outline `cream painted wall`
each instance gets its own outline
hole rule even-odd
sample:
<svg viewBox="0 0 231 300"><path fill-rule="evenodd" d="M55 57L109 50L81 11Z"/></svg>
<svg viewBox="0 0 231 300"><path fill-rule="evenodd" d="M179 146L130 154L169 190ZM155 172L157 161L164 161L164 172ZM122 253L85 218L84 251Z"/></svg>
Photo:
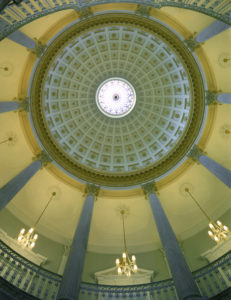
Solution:
<svg viewBox="0 0 231 300"><path fill-rule="evenodd" d="M116 255L110 253L118 252L122 242L121 231L121 222L116 212L121 205L127 205L130 209L131 213L127 221L127 236L131 252L137 255L138 264L144 268L152 268L158 272L155 280L160 280L168 277L167 269L159 250L151 251L160 248L160 244L155 224L148 203L140 191L131 196L114 196L113 191L99 197L95 205L87 255L83 280L92 281L92 273L113 266ZM68 242L72 237L83 205L83 191L68 185L55 177L47 170L43 169L37 173L25 187L20 191L5 210L0 213L0 227L9 233L12 237L16 237L24 222L29 227L39 214L48 196L48 191L54 186L61 190L61 195L46 213L38 227L40 236L35 250L49 258L48 264L44 267L56 272L64 251L63 244ZM179 240L183 242L183 251L192 270L202 267L206 262L200 259L199 254L215 245L207 236L207 221L192 201L181 194L181 187L186 183L192 184L194 195L211 217L224 219L225 224L231 227L231 215L230 206L231 191L220 181L206 170L203 166L194 164L190 169L174 182L160 191L160 200ZM16 134L17 141L13 147L3 144L0 148L0 170L2 175L0 179L0 186L2 186L29 164L32 160L33 153L26 142L22 131L17 113L13 112L0 115L1 140L5 138L9 131ZM0 101L11 100L18 95L19 84L29 52L23 47L5 38L0 44L0 63L9 62L12 66L12 74L7 77L0 75ZM227 105L218 106L215 128L207 145L206 150L209 156L231 170L231 135L225 135L222 128L226 124L231 126L230 120L231 106ZM221 53L230 51L231 44L230 29L206 42L202 46L206 53L213 68L218 88L225 92L231 92L230 84L231 68L222 68L218 62L218 58ZM194 12L171 7L160 9L176 19L192 33L201 31L213 22L213 18ZM56 26L63 18L74 14L70 11L65 11L47 16L25 26L21 30L32 38L40 39L48 29Z"/></svg>
<svg viewBox="0 0 231 300"><path fill-rule="evenodd" d="M210 239L207 233L207 228L192 237L183 241L179 241L180 245L190 269L193 271L197 270L208 264L206 260L200 256L201 254L215 246L217 244ZM138 267L155 271L155 275L152 281L160 281L171 277L163 254L163 250L159 249L159 250L137 253L129 248L129 254L136 254ZM116 258L120 257L123 249L121 243L121 251L115 254L99 253L92 252L88 250L85 261L83 277L83 281L90 282L95 282L94 273L114 266ZM44 268L57 273L64 253L64 246L61 244L53 241L39 234L39 238L33 251L47 257L48 261L44 266ZM11 214L6 208L0 212L0 227L11 237L16 238L21 228L25 227L25 225ZM231 208L219 219L231 229Z"/></svg>

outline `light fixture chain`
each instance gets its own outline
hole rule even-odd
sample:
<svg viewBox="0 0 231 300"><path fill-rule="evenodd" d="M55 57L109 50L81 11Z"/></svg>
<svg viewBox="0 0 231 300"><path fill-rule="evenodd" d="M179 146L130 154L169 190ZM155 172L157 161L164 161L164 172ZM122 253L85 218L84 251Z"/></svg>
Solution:
<svg viewBox="0 0 231 300"><path fill-rule="evenodd" d="M126 238L125 231L124 219L124 215L122 214L123 227L123 231L124 241L125 252L127 252Z"/></svg>
<svg viewBox="0 0 231 300"><path fill-rule="evenodd" d="M211 221L211 219L200 205L193 195L191 194L189 190L187 192L199 208L209 221L210 223Z"/></svg>
<svg viewBox="0 0 231 300"><path fill-rule="evenodd" d="M55 195L55 193L52 193L52 194L49 200L43 210L38 218L35 223L33 227L34 229L36 227L39 222L41 218L45 212L47 208L51 202Z"/></svg>

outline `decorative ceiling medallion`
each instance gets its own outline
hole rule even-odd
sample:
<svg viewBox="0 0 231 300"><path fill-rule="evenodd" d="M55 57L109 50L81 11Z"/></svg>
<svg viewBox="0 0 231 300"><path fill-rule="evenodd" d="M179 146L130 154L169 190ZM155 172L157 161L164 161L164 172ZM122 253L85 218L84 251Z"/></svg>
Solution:
<svg viewBox="0 0 231 300"><path fill-rule="evenodd" d="M120 78L109 78L102 83L97 90L96 95L96 102L98 107L102 113L109 117L118 118L123 117L127 115L131 112L135 105L136 101L136 96L135 91L133 87L129 82L124 79Z"/></svg>
<svg viewBox="0 0 231 300"><path fill-rule="evenodd" d="M228 53L221 53L218 58L218 62L221 67L226 68L230 67L231 65L231 55Z"/></svg>
<svg viewBox="0 0 231 300"><path fill-rule="evenodd" d="M49 46L37 64L30 91L30 105L33 124L41 143L54 160L68 172L85 181L105 186L130 186L154 179L164 174L176 165L186 154L197 138L204 116L204 93L202 76L193 56L180 39L162 25L152 20L129 14L105 14L80 21L60 34ZM110 80L127 84L127 105L124 100L119 112L115 107L106 106L104 97ZM117 103L122 96L117 89L110 94L111 102Z"/></svg>
<svg viewBox="0 0 231 300"><path fill-rule="evenodd" d="M179 190L180 194L185 197L186 196L188 196L187 189L191 192L193 193L194 191L194 187L191 183L187 182L188 183L184 183L180 185Z"/></svg>
<svg viewBox="0 0 231 300"><path fill-rule="evenodd" d="M122 215L123 213L123 217L126 218L130 215L130 208L126 205L123 204L119 205L116 209L116 213L118 217L122 219Z"/></svg>
<svg viewBox="0 0 231 300"><path fill-rule="evenodd" d="M4 62L0 62L0 75L6 77L10 76L13 72L13 68L14 69L12 64L10 62L6 61Z"/></svg>

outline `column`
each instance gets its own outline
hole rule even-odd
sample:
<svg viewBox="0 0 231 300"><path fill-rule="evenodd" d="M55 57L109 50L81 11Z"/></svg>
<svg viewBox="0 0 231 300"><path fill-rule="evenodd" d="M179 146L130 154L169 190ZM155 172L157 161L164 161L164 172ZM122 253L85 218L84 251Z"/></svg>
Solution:
<svg viewBox="0 0 231 300"><path fill-rule="evenodd" d="M153 183L148 183L142 186L144 191L148 196L149 201L152 211L153 215L159 234L160 239L166 256L167 260L173 279L178 296L180 300L206 299L201 297L199 290L194 280L191 272L186 262L171 226L156 194L154 191L154 187Z"/></svg>
<svg viewBox="0 0 231 300"><path fill-rule="evenodd" d="M224 31L229 28L230 28L230 25L227 24L222 22L223 21L216 21L209 26L200 32L196 37L197 42L201 43Z"/></svg>
<svg viewBox="0 0 231 300"><path fill-rule="evenodd" d="M58 273L59 275L63 275L65 267L68 257L68 255L70 250L70 246L64 245L64 252L59 266Z"/></svg>
<svg viewBox="0 0 231 300"><path fill-rule="evenodd" d="M220 180L226 185L230 188L231 188L231 171L221 165L207 156L205 155L203 155L199 157L199 162L205 167L212 173Z"/></svg>
<svg viewBox="0 0 231 300"><path fill-rule="evenodd" d="M210 91L206 91L206 103L207 105L214 104L231 104L231 93L226 93L218 94L218 92Z"/></svg>
<svg viewBox="0 0 231 300"><path fill-rule="evenodd" d="M77 228L74 235L70 252L65 269L63 277L58 294L57 300L78 300L78 294L79 294L82 275L87 246L88 244L88 240L92 215L94 205L94 201L95 197L98 193L99 187L91 184L89 184L86 198L83 207Z"/></svg>
<svg viewBox="0 0 231 300"><path fill-rule="evenodd" d="M224 94L219 94L217 97L218 102L225 104L231 104L231 93L222 93Z"/></svg>
<svg viewBox="0 0 231 300"><path fill-rule="evenodd" d="M7 38L27 48L28 49L38 57L39 57L42 55L46 48L46 45L43 45L40 41L35 39L35 40L32 39L28 36L19 30L16 31L7 36Z"/></svg>
<svg viewBox="0 0 231 300"><path fill-rule="evenodd" d="M198 161L206 168L212 173L220 180L226 185L230 188L231 188L231 171L221 165L204 154L204 153L200 148L195 145L192 149L189 154L189 157L195 161Z"/></svg>
<svg viewBox="0 0 231 300"><path fill-rule="evenodd" d="M1 101L0 104L0 113L1 113L17 110L19 107L19 103L16 101Z"/></svg>
<svg viewBox="0 0 231 300"><path fill-rule="evenodd" d="M13 198L37 172L41 167L51 161L49 157L48 157L46 153L42 152L42 154L38 156L37 160L33 162L27 167L12 179L0 189L0 210L4 208Z"/></svg>
<svg viewBox="0 0 231 300"><path fill-rule="evenodd" d="M27 48L32 49L36 48L37 45L35 41L25 34L19 30L16 31L7 36L7 38Z"/></svg>

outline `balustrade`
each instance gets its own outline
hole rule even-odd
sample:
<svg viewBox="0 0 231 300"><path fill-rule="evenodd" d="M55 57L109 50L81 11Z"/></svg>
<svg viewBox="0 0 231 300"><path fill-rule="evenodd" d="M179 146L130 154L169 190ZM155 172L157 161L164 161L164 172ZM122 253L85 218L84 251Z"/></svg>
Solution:
<svg viewBox="0 0 231 300"><path fill-rule="evenodd" d="M40 299L45 300L55 300L61 280L60 276L54 273L48 271L32 263L21 256L8 247L7 245L0 241L0 276L7 281L21 290Z"/></svg>
<svg viewBox="0 0 231 300"><path fill-rule="evenodd" d="M219 20L227 24L231 25L231 18L229 13L231 10L231 5L230 1L224 0L215 1L205 0L196 1L194 0L181 0L183 1L175 0L89 0L82 1L84 0L24 0L18 5L11 5L6 7L0 14L0 40L4 38L22 26L38 18L54 12L66 9L70 9L81 10L92 6L109 3L135 3L141 5L147 5L152 7L159 8L166 6L171 6L194 10L206 14Z"/></svg>
<svg viewBox="0 0 231 300"><path fill-rule="evenodd" d="M5 280L22 291L39 299L46 300L55 300L56 298L61 281L61 276L44 269L32 263L21 256L8 247L7 245L0 241L0 276ZM154 282L147 284L128 286L114 286L100 285L82 282L79 297L80 300L105 300L109 299L114 300L124 299L131 300L177 300L177 296L172 278L164 281ZM214 262L193 273L193 276L202 294L210 298L231 287L231 251Z"/></svg>

